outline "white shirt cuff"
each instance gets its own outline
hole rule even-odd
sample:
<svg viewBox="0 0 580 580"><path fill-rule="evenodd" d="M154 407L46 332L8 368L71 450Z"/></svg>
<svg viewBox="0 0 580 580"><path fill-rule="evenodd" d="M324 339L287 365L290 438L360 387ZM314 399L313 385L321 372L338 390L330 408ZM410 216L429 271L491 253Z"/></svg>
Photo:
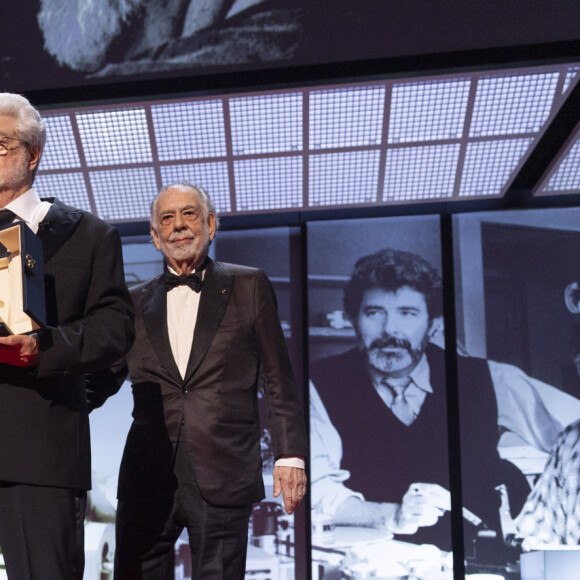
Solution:
<svg viewBox="0 0 580 580"><path fill-rule="evenodd" d="M287 457L283 458L275 460L275 466L283 466L294 467L302 469L305 469L305 460L301 457Z"/></svg>

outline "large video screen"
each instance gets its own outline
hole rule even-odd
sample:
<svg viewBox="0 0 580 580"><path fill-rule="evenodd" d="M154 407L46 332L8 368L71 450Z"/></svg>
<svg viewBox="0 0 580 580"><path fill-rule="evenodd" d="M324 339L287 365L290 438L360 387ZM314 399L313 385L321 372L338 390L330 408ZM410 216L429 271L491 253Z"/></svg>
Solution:
<svg viewBox="0 0 580 580"><path fill-rule="evenodd" d="M212 246L213 258L262 268L271 279L277 295L279 312L297 378L308 375L310 450L311 553L306 553L304 512L288 517L271 493L272 458L266 420L262 432L262 451L267 498L255 506L250 524L247 578L256 579L262 573L285 580L304 578L305 566L312 564L312 580L409 576L432 580L452 580L454 559L461 551L467 574L496 574L507 580L519 580L521 556L530 550L580 544L578 524L580 453L580 208L463 213L442 225L451 227L454 269L442 271L442 251L449 251L447 236L442 243L440 217L435 215L307 222L304 238L299 228L285 227L220 232ZM109 577L112 571L117 472L131 419L132 399L128 382L105 406L91 414L93 449L93 482L86 524L87 580ZM162 272L160 255L147 240L124 246L127 281L132 285ZM456 352L446 352L442 297L451 298L455 307ZM175 579L190 578L186 533L177 542ZM462 513L451 511L451 493L461 493ZM459 440L459 454L449 454L451 434ZM445 292L453 282L453 296Z"/></svg>
<svg viewBox="0 0 580 580"><path fill-rule="evenodd" d="M313 578L414 577L434 580L458 578L453 555L460 548L466 575L489 574L509 580L519 580L523 555L533 550L579 545L577 518L580 501L580 276L579 209L533 210L463 214L452 218L452 249L441 242L438 215L308 223L308 294ZM455 306L456 352L446 353L440 296L444 294ZM441 250L454 253L453 271L441 272ZM461 494L461 513L451 513L451 493ZM458 438L458 447L448 445L451 436Z"/></svg>
<svg viewBox="0 0 580 580"><path fill-rule="evenodd" d="M576 208L563 210L535 210L466 214L453 217L453 233L455 249L455 301L457 314L459 423L460 431L463 504L477 516L476 525L464 523L464 547L468 573L496 572L519 579L518 566L522 552L564 544L578 545L580 538L576 523L579 503L578 470L580 423L580 274L577 267L580 262L580 213Z"/></svg>
<svg viewBox="0 0 580 580"><path fill-rule="evenodd" d="M0 75L2 90L16 92L170 77L187 77L228 72L255 71L300 65L313 65L373 59L387 59L495 48L528 47L577 39L577 3L573 0L528 3L512 0L497 3L415 0L377 0L319 2L303 0L37 0L28 2L3 2L0 18L0 37L3 41Z"/></svg>
<svg viewBox="0 0 580 580"><path fill-rule="evenodd" d="M328 578L407 577L411 570L419 578L450 578L452 561L447 415L447 394L442 309L440 220L438 216L413 217L308 223L308 263L312 540L313 579Z"/></svg>

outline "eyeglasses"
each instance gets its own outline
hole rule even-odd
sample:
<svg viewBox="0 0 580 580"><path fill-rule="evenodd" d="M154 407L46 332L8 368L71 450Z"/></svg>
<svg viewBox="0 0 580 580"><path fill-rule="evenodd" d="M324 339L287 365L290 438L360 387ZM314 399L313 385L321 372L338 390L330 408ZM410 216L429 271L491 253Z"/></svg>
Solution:
<svg viewBox="0 0 580 580"><path fill-rule="evenodd" d="M5 156L8 152L13 150L21 146L25 142L16 138L4 136L0 136L0 156ZM8 141L18 141L19 143L13 147L8 147Z"/></svg>

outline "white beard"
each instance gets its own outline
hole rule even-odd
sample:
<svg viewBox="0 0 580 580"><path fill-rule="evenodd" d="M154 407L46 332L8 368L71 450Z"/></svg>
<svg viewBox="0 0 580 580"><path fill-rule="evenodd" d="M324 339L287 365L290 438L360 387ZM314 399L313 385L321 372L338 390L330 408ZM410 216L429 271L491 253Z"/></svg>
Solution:
<svg viewBox="0 0 580 580"><path fill-rule="evenodd" d="M61 64L80 71L94 71L101 67L106 53L109 46L131 14L142 4L145 0L41 0L41 8L38 15L38 21L44 36L46 50Z"/></svg>
<svg viewBox="0 0 580 580"><path fill-rule="evenodd" d="M188 243L178 246L173 246L160 238L159 241L161 252L167 257L177 261L193 261L200 256L203 249L210 245L209 230L206 228L196 236L188 241Z"/></svg>
<svg viewBox="0 0 580 580"><path fill-rule="evenodd" d="M7 169L0 174L0 193L13 193L27 183L28 179L30 155L25 155L21 160L10 169Z"/></svg>

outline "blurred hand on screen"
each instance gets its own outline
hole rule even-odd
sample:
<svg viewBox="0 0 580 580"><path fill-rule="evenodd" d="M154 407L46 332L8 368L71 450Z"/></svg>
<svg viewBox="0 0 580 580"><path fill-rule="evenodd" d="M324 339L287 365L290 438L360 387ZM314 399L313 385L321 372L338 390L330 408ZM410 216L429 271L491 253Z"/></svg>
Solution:
<svg viewBox="0 0 580 580"><path fill-rule="evenodd" d="M392 532L403 534L412 534L416 532L419 527L433 526L445 512L450 509L450 492L438 484L420 483L413 483L403 497L396 515L394 519Z"/></svg>

